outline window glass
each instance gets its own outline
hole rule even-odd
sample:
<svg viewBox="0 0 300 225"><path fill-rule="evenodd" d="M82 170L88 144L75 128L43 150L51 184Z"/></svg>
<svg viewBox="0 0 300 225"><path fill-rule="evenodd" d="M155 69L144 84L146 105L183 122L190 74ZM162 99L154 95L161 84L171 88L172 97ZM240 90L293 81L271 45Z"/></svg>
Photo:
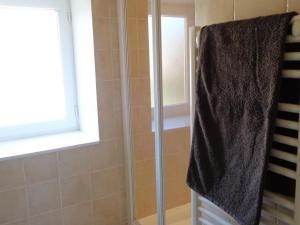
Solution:
<svg viewBox="0 0 300 225"><path fill-rule="evenodd" d="M0 76L0 103L1 107L0 114L0 127L6 127L52 121L64 119L66 115L66 109L62 62L58 16L56 10L19 7L0 7Z"/></svg>
<svg viewBox="0 0 300 225"><path fill-rule="evenodd" d="M161 16L162 50L162 65L163 87L163 98L164 106L175 105L183 104L187 102L187 92L186 85L187 85L185 73L186 68L185 63L186 65L186 53L185 55L186 47L186 25L185 18L179 17L173 17ZM153 56L152 33L152 20L151 15L148 20L149 34L149 43L150 65L151 91L151 103L153 108L154 103L153 92Z"/></svg>

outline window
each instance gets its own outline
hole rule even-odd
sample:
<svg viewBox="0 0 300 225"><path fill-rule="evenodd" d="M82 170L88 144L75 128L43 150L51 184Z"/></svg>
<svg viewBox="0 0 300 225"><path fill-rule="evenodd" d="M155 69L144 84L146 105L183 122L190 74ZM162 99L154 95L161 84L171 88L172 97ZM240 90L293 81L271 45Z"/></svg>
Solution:
<svg viewBox="0 0 300 225"><path fill-rule="evenodd" d="M62 42L69 38L67 33L62 28L62 19L57 11L52 9L35 8L27 7L10 7L0 6L0 29L1 33L0 38L0 103L1 107L0 116L0 141L4 140L32 136L77 129L78 125L75 112L76 106L75 89L73 81L74 77L72 58L72 52Z"/></svg>
<svg viewBox="0 0 300 225"><path fill-rule="evenodd" d="M15 141L50 136L69 133L88 131L91 123L97 123L97 118L95 82L91 15L90 1L82 0L72 2L67 0L33 0L29 1L17 0L2 0L0 4L0 103L1 106L0 115L0 146ZM98 126L92 125L93 135L93 141L98 140ZM68 137L68 144L64 145L61 138L58 142L57 147L65 147L73 145ZM82 16L83 9L87 12L80 23L76 22L78 15ZM44 149L36 150L51 150L47 146L40 143ZM83 116L88 116L90 121L84 120ZM83 29L85 34L78 35ZM73 6L72 16L70 5ZM52 143L51 148L57 148ZM0 149L0 158L3 153ZM87 85L91 86L88 91ZM83 78L82 73L86 73ZM72 24L71 15L74 23ZM86 110L94 110L89 112Z"/></svg>
<svg viewBox="0 0 300 225"><path fill-rule="evenodd" d="M186 19L182 17L161 16L161 28L162 50L162 67L163 89L163 98L165 122L165 127L174 128L180 126L188 126L188 88L187 65L187 45L186 41L187 37L187 32ZM154 107L153 58L152 33L152 19L150 15L148 19L149 35L149 43L150 65L151 93L151 106ZM170 126L168 125L170 121L174 124ZM179 123L181 125L175 125Z"/></svg>

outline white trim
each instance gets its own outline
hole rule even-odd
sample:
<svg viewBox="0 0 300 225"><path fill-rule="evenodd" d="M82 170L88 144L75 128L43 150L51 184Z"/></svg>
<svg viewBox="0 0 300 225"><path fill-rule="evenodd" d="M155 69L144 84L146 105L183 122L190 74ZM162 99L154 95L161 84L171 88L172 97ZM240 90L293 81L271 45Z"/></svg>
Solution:
<svg viewBox="0 0 300 225"><path fill-rule="evenodd" d="M164 119L172 118L176 117L187 116L189 115L189 104L187 103L181 103L183 104L178 104L168 105L163 107L163 115ZM154 119L154 107L151 108L152 118L152 122Z"/></svg>
<svg viewBox="0 0 300 225"><path fill-rule="evenodd" d="M163 140L163 103L162 70L162 66L161 29L161 21L160 0L152 0L151 4L153 35L153 52L154 92L154 103L155 107L154 111L155 129L155 152L156 174L156 193L157 215L157 225L165 225L165 208L164 177L164 173Z"/></svg>
<svg viewBox="0 0 300 225"><path fill-rule="evenodd" d="M189 30L189 68L190 96L190 140L192 144L194 121L195 105L194 107L195 99L195 90L196 82L195 75L196 71L195 52L196 46L195 42L196 34L196 28L194 27L190 27ZM198 211L197 213L198 208L198 204L197 193L192 190L191 193L191 206L192 214L191 212L192 218L192 225L197 225L198 223Z"/></svg>
<svg viewBox="0 0 300 225"><path fill-rule="evenodd" d="M1 0L0 5L1 6L8 6L27 7L33 7L46 8L50 8L64 10L68 10L69 8L69 1L53 0L22 0L24 1L16 0Z"/></svg>
<svg viewBox="0 0 300 225"><path fill-rule="evenodd" d="M172 105L164 106L163 109L163 124L164 122L163 129L166 130L176 129L180 128L189 127L190 125L189 119L190 119L189 109L189 105L187 104L178 104L176 105ZM156 131L155 130L155 122L153 117L154 113L154 108L151 108L152 114L152 132Z"/></svg>
<svg viewBox="0 0 300 225"><path fill-rule="evenodd" d="M79 113L80 129L86 133L99 139L98 114L97 102L96 81L95 69L94 48L93 23L92 22L92 11L91 0L71 0L72 21L73 35L74 51L77 89L78 91L78 101Z"/></svg>
<svg viewBox="0 0 300 225"><path fill-rule="evenodd" d="M189 114L189 104L187 103L182 103L184 104L180 104L168 105L163 107L164 118L170 118L182 116L188 116Z"/></svg>
<svg viewBox="0 0 300 225"><path fill-rule="evenodd" d="M45 152L56 151L66 149L72 149L81 145L96 143L98 143L99 139L88 134L84 132L78 131L73 132L65 133L62 134L51 135L39 137L23 139L14 141L4 142L0 143L0 161L18 157L22 157L29 154L40 154L41 152Z"/></svg>
<svg viewBox="0 0 300 225"><path fill-rule="evenodd" d="M134 178L133 159L132 129L131 124L132 124L131 113L130 91L129 82L129 76L128 53L127 26L127 0L117 0L118 12L119 36L120 51L121 79L122 98L123 126L123 132L124 152L126 172L125 174L127 179L126 178L127 186L126 184L127 204L127 224L134 225L136 221L135 208L135 199L134 186L135 182Z"/></svg>

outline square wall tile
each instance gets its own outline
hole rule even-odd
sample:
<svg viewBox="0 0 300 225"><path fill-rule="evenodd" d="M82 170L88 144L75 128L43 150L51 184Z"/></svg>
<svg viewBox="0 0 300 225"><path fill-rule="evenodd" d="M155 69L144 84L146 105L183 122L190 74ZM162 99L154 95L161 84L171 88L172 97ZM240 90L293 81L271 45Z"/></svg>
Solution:
<svg viewBox="0 0 300 225"><path fill-rule="evenodd" d="M30 218L30 224L33 225L62 225L62 218L60 210L55 210L57 211L52 211L48 213L45 213L35 217Z"/></svg>
<svg viewBox="0 0 300 225"><path fill-rule="evenodd" d="M17 189L6 191L0 192L0 224L8 223L13 221L22 220L26 218L26 206L27 206L25 189L21 188L22 189Z"/></svg>
<svg viewBox="0 0 300 225"><path fill-rule="evenodd" d="M148 45L144 50L140 50L138 53L138 58L137 73L141 76L149 79L150 77L150 69L149 60L149 56ZM150 79L149 81L149 89L150 87ZM149 99L150 97L150 92L149 94Z"/></svg>
<svg viewBox="0 0 300 225"><path fill-rule="evenodd" d="M100 144L89 147L90 153L91 162L93 171L97 171L105 169L119 166L123 164L123 143L122 139L117 139L113 140L105 141L100 142Z"/></svg>
<svg viewBox="0 0 300 225"><path fill-rule="evenodd" d="M117 167L119 168L108 169L93 173L92 176L92 181L93 199L97 199L110 195L118 193L124 189L124 168L122 167Z"/></svg>
<svg viewBox="0 0 300 225"><path fill-rule="evenodd" d="M26 178L26 182L30 184L33 183L44 181L56 178L58 176L57 167L57 157L56 153L51 153L49 154L45 154L31 157L24 159L25 172Z"/></svg>
<svg viewBox="0 0 300 225"><path fill-rule="evenodd" d="M120 51L118 50L113 50L112 53L112 61L113 65L112 70L112 75L113 79L120 79Z"/></svg>
<svg viewBox="0 0 300 225"><path fill-rule="evenodd" d="M94 224L97 225L102 225L106 224L111 225L116 225L120 224L121 218L121 214L119 204L119 200L118 196L114 195L114 196L107 197L96 201L95 200L93 204L94 216Z"/></svg>
<svg viewBox="0 0 300 225"><path fill-rule="evenodd" d="M138 37L137 20L135 19L129 18L128 21L128 48L131 50L137 50L138 48Z"/></svg>
<svg viewBox="0 0 300 225"><path fill-rule="evenodd" d="M142 19L147 19L148 15L148 0L137 0L137 18Z"/></svg>
<svg viewBox="0 0 300 225"><path fill-rule="evenodd" d="M298 0L288 0L288 11L295 11L299 13L300 13L300 1Z"/></svg>
<svg viewBox="0 0 300 225"><path fill-rule="evenodd" d="M150 93L151 93L150 88L150 78L131 78L130 81L130 87L131 101L133 106L148 106L151 104L151 100Z"/></svg>
<svg viewBox="0 0 300 225"><path fill-rule="evenodd" d="M137 21L138 39L138 48L141 49L148 49L149 44L148 37L148 18L146 17L145 19L141 19Z"/></svg>
<svg viewBox="0 0 300 225"><path fill-rule="evenodd" d="M105 140L109 140L113 138L120 138L122 135L123 129L122 131L123 126L122 119L122 109L120 108L118 109L106 109L100 110L99 114L100 138L100 139Z"/></svg>
<svg viewBox="0 0 300 225"><path fill-rule="evenodd" d="M132 124L133 122L132 126L133 130L132 130L134 135L143 133L147 133L152 132L152 120L151 109L150 105L148 106L137 106L132 108L132 120L133 118Z"/></svg>
<svg viewBox="0 0 300 225"><path fill-rule="evenodd" d="M68 177L87 173L90 171L89 154L87 149L83 148L79 149L73 150L68 150L59 152L59 169L60 177Z"/></svg>
<svg viewBox="0 0 300 225"><path fill-rule="evenodd" d="M250 0L252 1L246 0L235 0L235 19L237 20L251 18L260 16L264 16L274 14L283 13L287 11L287 0L275 0L277 1L271 0Z"/></svg>
<svg viewBox="0 0 300 225"><path fill-rule="evenodd" d="M144 134L139 134L134 136L133 139L133 149L134 153L135 161L136 162L144 160L153 160L155 156L154 141L154 134L149 132L150 133Z"/></svg>
<svg viewBox="0 0 300 225"><path fill-rule="evenodd" d="M117 0L109 0L110 4L110 16L116 18L118 17L117 10Z"/></svg>
<svg viewBox="0 0 300 225"><path fill-rule="evenodd" d="M195 18L197 27L198 26L202 26L229 21L233 20L234 18L234 0L197 0L195 5L196 11L196 18ZM249 1L250 4L253 1Z"/></svg>
<svg viewBox="0 0 300 225"><path fill-rule="evenodd" d="M0 164L0 191L5 189L17 187L24 185L24 172L22 160L16 159L18 160L13 160L1 161Z"/></svg>
<svg viewBox="0 0 300 225"><path fill-rule="evenodd" d="M138 162L135 162L135 167L134 165L135 172L135 183L137 188L145 187L146 186L155 184L155 161L154 159L152 160L146 160Z"/></svg>
<svg viewBox="0 0 300 225"><path fill-rule="evenodd" d="M85 203L77 205L68 207L63 209L63 215L64 225L92 225L92 204L90 203Z"/></svg>
<svg viewBox="0 0 300 225"><path fill-rule="evenodd" d="M111 23L110 18L94 18L93 20L94 38L95 46L95 50L111 50L112 48L112 36Z"/></svg>
<svg viewBox="0 0 300 225"><path fill-rule="evenodd" d="M112 18L111 21L112 38L112 49L115 49L113 50L119 49L119 34L118 19L116 18Z"/></svg>
<svg viewBox="0 0 300 225"><path fill-rule="evenodd" d="M129 49L128 56L129 72L131 77L137 77L139 75L138 72L138 52L140 51L136 50L133 50Z"/></svg>
<svg viewBox="0 0 300 225"><path fill-rule="evenodd" d="M58 209L60 206L59 187L57 179L52 181L49 181L29 186L28 188L29 202L29 210L30 216L34 216L47 211Z"/></svg>
<svg viewBox="0 0 300 225"><path fill-rule="evenodd" d="M127 17L130 18L136 18L137 14L137 1L139 0L128 0L127 3Z"/></svg>
<svg viewBox="0 0 300 225"><path fill-rule="evenodd" d="M83 176L78 176L70 178L65 179L61 181L62 201L62 206L65 207L70 205L87 201L90 199L90 180L89 175L81 175Z"/></svg>
<svg viewBox="0 0 300 225"><path fill-rule="evenodd" d="M121 107L121 98L120 85L120 81L118 80L114 80L110 81L102 81L100 84L100 97L99 95L98 100L100 103L100 108L114 110L112 109L117 109Z"/></svg>
<svg viewBox="0 0 300 225"><path fill-rule="evenodd" d="M113 79L112 74L112 51L110 50L102 50L100 51L95 51L95 55L96 71L97 82L104 80L109 80Z"/></svg>
<svg viewBox="0 0 300 225"><path fill-rule="evenodd" d="M110 8L110 1L112 0L94 0L92 1L93 17L97 18L102 17L109 17L110 15L109 6Z"/></svg>

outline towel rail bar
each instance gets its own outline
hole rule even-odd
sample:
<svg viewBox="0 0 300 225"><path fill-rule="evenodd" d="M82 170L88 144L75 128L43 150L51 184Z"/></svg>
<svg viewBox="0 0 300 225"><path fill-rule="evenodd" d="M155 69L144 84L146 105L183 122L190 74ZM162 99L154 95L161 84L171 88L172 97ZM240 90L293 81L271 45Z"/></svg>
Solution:
<svg viewBox="0 0 300 225"><path fill-rule="evenodd" d="M214 224L210 222L205 219L200 217L199 220L199 222L203 225L214 225Z"/></svg>
<svg viewBox="0 0 300 225"><path fill-rule="evenodd" d="M267 221L260 221L259 225L272 225L274 224L270 222L269 224Z"/></svg>
<svg viewBox="0 0 300 225"><path fill-rule="evenodd" d="M264 211L261 211L261 218L260 222L262 222L267 225L272 225L277 224L278 220L277 222L276 216L275 218L274 215L270 215L270 214Z"/></svg>
<svg viewBox="0 0 300 225"><path fill-rule="evenodd" d="M300 111L300 105L295 104L283 103L278 103L278 110L281 111L293 113L299 113Z"/></svg>
<svg viewBox="0 0 300 225"><path fill-rule="evenodd" d="M280 119L276 119L276 126L283 128L291 129L293 130L297 130L298 132L299 126L298 122L296 122L288 120Z"/></svg>
<svg viewBox="0 0 300 225"><path fill-rule="evenodd" d="M272 149L270 155L273 157L287 161L293 163L297 163L297 155L289 153L279 150L276 149Z"/></svg>
<svg viewBox="0 0 300 225"><path fill-rule="evenodd" d="M282 70L282 78L287 78L300 79L300 70Z"/></svg>
<svg viewBox="0 0 300 225"><path fill-rule="evenodd" d="M270 163L269 162L268 168L270 171L290 178L296 180L296 171L294 171L290 169Z"/></svg>
<svg viewBox="0 0 300 225"><path fill-rule="evenodd" d="M294 221L293 218L275 209L264 204L262 207L262 210L266 212L272 214L270 215L275 215L277 219L290 225L293 225Z"/></svg>
<svg viewBox="0 0 300 225"><path fill-rule="evenodd" d="M275 203L287 208L291 210L293 210L295 209L295 205L292 199L282 195L274 193L268 191L264 191L264 197L268 198L270 200Z"/></svg>
<svg viewBox="0 0 300 225"><path fill-rule="evenodd" d="M296 43L300 42L300 36L298 36L288 35L286 39L286 43Z"/></svg>
<svg viewBox="0 0 300 225"><path fill-rule="evenodd" d="M298 139L282 135L276 134L273 137L273 141L283 144L295 147L298 147Z"/></svg>
<svg viewBox="0 0 300 225"><path fill-rule="evenodd" d="M300 52L286 52L284 55L284 60L289 61L300 61Z"/></svg>
<svg viewBox="0 0 300 225"><path fill-rule="evenodd" d="M275 218L273 217L275 216L269 216L269 213L267 213L263 211L262 211L261 215L261 219L259 225L273 225L277 223L277 219ZM265 216L268 215L268 217Z"/></svg>
<svg viewBox="0 0 300 225"><path fill-rule="evenodd" d="M202 213L206 215L217 222L222 225L231 225L231 223L229 223L224 220L217 215L213 213L209 210L202 207L198 207L198 210Z"/></svg>
<svg viewBox="0 0 300 225"><path fill-rule="evenodd" d="M234 219L230 216L227 214L217 206L213 203L200 195L197 198L198 205L197 208L198 213L199 211L199 207L204 208L209 211L214 213L217 217L224 219L224 215L226 214L226 218L225 222L226 222L231 225L238 225ZM214 225L216 224L214 223L213 223Z"/></svg>

